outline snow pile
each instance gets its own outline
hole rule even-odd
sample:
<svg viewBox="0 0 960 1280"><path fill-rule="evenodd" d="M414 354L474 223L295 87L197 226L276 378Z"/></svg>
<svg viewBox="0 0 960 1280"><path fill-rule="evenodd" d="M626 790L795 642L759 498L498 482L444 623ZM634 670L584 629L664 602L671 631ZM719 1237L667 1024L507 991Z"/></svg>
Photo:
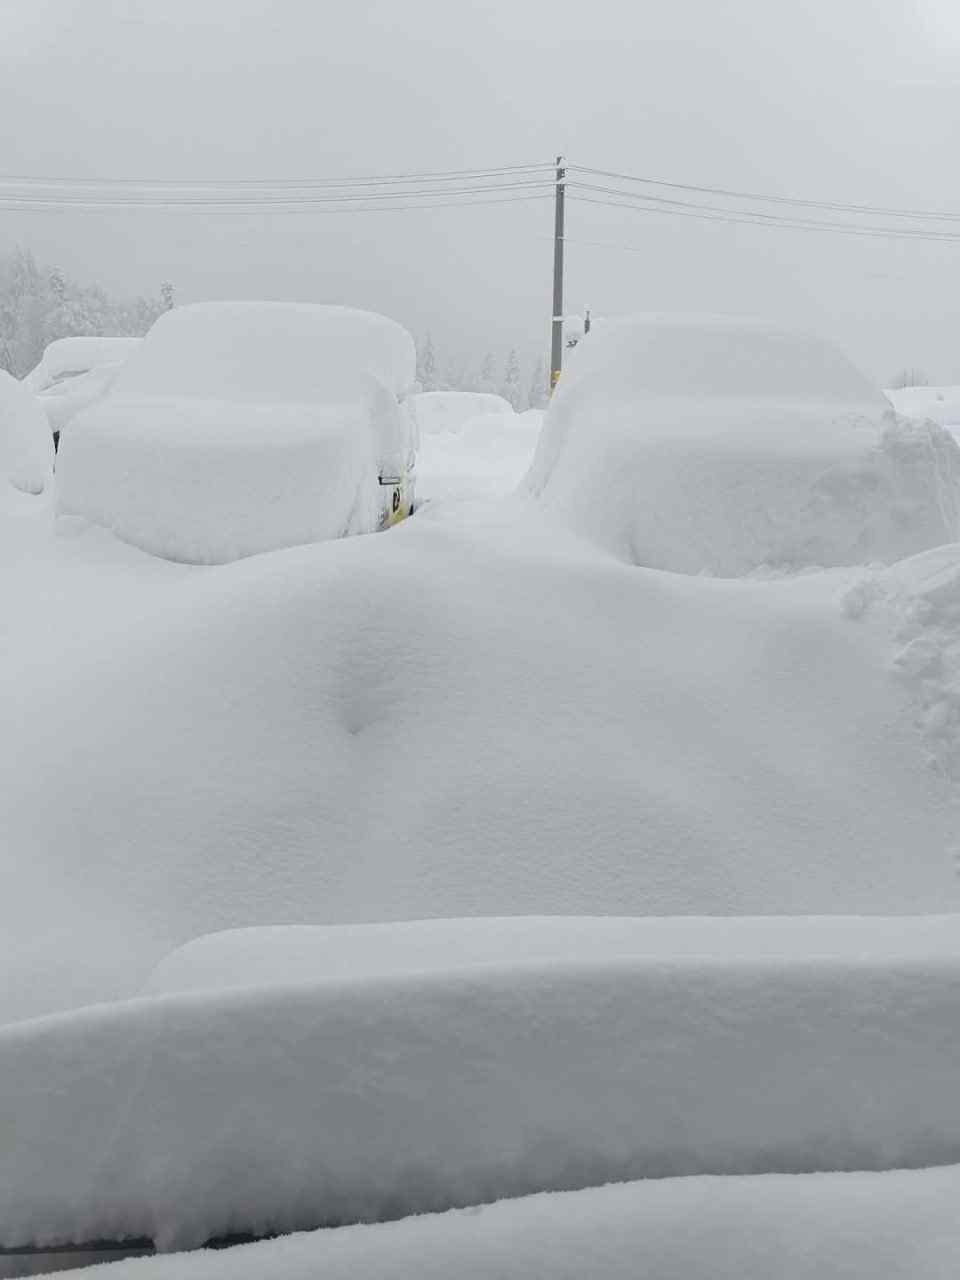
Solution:
<svg viewBox="0 0 960 1280"><path fill-rule="evenodd" d="M766 564L791 569L895 560L960 537L960 447L937 426L897 418L884 398L827 342L753 322L706 318L681 319L652 316L608 324L578 345L550 406L528 483L551 513L629 562L681 572L736 576Z"/></svg>
<svg viewBox="0 0 960 1280"><path fill-rule="evenodd" d="M53 445L46 419L35 398L22 384L4 371L0 369L0 483L7 482L26 493L39 494L50 484L53 466Z"/></svg>
<svg viewBox="0 0 960 1280"><path fill-rule="evenodd" d="M38 517L32 545L20 520L0 539L6 644L0 718L17 732L0 736L0 881L14 887L0 943L0 1020L130 994L171 948L211 930L259 924L313 924L503 914L847 914L960 910L960 888L951 859L958 821L942 778L925 768L908 698L890 670L887 638L842 616L836 598L863 570L764 581L702 579L635 569L540 521L535 504L505 503L459 509L436 502L386 535L301 547L204 572L139 555L93 527L64 521L55 539Z"/></svg>
<svg viewBox="0 0 960 1280"><path fill-rule="evenodd" d="M42 359L22 380L25 386L37 395L48 391L64 380L77 378L94 370L103 368L118 369L141 343L142 339L134 337L73 336L55 340L46 347Z"/></svg>
<svg viewBox="0 0 960 1280"><path fill-rule="evenodd" d="M960 544L949 544L918 555L868 577L850 589L843 602L848 616L880 615L892 633L896 646L891 668L911 694L917 707L917 725L929 753L929 763L949 777L960 778Z"/></svg>
<svg viewBox="0 0 960 1280"><path fill-rule="evenodd" d="M885 394L900 415L935 421L939 425L960 430L960 386L921 386L886 390Z"/></svg>
<svg viewBox="0 0 960 1280"><path fill-rule="evenodd" d="M471 392L424 392L411 397L411 404L422 434L432 434L442 432L456 433L468 422L480 416L513 416L514 411L510 403L500 395Z"/></svg>
<svg viewBox="0 0 960 1280"><path fill-rule="evenodd" d="M7 1246L146 1235L164 1249L197 1245L210 1236L245 1230L264 1232L405 1215L537 1191L570 1189L621 1179L685 1174L787 1172L920 1166L960 1161L960 1117L955 1102L960 1033L960 944L955 917L910 920L657 921L564 922L539 959L494 958L499 924L470 966L395 973L380 937L382 976L316 978L336 944L301 951L309 981L277 986L161 995L8 1026L0 1031L0 1240ZM578 960L561 956L562 929L582 950Z"/></svg>
<svg viewBox="0 0 960 1280"><path fill-rule="evenodd" d="M960 1170L950 1169L794 1176L708 1177L647 1181L535 1196L396 1222L321 1231L232 1249L114 1264L82 1272L91 1280L363 1280L639 1280L823 1280L944 1280L954 1274L960 1250L960 1225L956 1211Z"/></svg>
<svg viewBox="0 0 960 1280"><path fill-rule="evenodd" d="M375 530L380 519L380 471L396 474L413 453L414 427L394 391L413 380L413 344L404 330L382 317L340 308L274 304L206 304L167 312L117 376L108 397L79 416L64 442L57 470L58 514L82 516L155 555L192 563L221 563L272 549Z"/></svg>

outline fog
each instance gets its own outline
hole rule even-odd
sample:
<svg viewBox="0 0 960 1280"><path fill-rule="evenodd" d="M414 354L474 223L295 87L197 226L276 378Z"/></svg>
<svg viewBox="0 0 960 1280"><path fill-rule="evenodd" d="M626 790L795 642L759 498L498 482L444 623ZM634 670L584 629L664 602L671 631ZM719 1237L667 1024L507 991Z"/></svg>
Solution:
<svg viewBox="0 0 960 1280"><path fill-rule="evenodd" d="M838 0L800 4L777 0L675 0L669 5L613 0L584 3L360 0L345 6L299 0L5 0L0 13L0 174L63 177L190 179L326 177L548 162L559 152L580 164L689 183L875 205L960 210L960 176L954 148L960 129L960 9L948 0ZM529 356L546 350L549 335L552 209L544 202L409 211L240 215L191 212L0 212L0 245L25 244L41 259L118 291L150 291L169 278L181 299L252 297L348 302L382 311L449 348L467 354L516 344ZM725 224L570 202L567 309L606 312L685 309L757 313L815 328L836 339L879 381L912 364L938 381L960 381L960 355L954 338L960 309L960 244L914 243Z"/></svg>

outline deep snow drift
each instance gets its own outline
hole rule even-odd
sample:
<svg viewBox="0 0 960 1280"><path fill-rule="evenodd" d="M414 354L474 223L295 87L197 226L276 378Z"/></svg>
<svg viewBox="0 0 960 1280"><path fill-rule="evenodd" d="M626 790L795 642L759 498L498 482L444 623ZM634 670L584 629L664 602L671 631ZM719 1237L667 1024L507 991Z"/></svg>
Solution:
<svg viewBox="0 0 960 1280"><path fill-rule="evenodd" d="M952 1168L906 1172L674 1179L638 1182L559 1194L540 1195L433 1216L415 1216L399 1222L318 1232L232 1249L114 1264L82 1273L85 1280L321 1280L618 1280L862 1280L950 1280L960 1251L960 1225L955 1207L960 1190L960 1169Z"/></svg>
<svg viewBox="0 0 960 1280"><path fill-rule="evenodd" d="M816 338L741 320L644 316L604 325L577 346L550 407L528 484L556 517L629 562L679 572L735 576L766 565L789 569L893 561L960 537L960 447L936 425L896 418L887 401L832 346Z"/></svg>
<svg viewBox="0 0 960 1280"><path fill-rule="evenodd" d="M192 563L223 563L263 551L376 530L381 514L380 475L401 475L412 459L416 429L397 397L412 383L415 360L412 340L401 327L382 317L345 308L288 304L217 303L183 307L164 315L118 374L106 398L77 417L63 443L57 469L58 512L87 518L157 556Z"/></svg>
<svg viewBox="0 0 960 1280"><path fill-rule="evenodd" d="M926 767L913 696L889 665L900 647L879 615L850 618L842 600L863 570L774 581L712 581L635 569L602 556L520 505L463 511L437 503L389 533L291 550L205 571L137 554L95 529L64 520L53 539L41 518L10 525L3 593L13 604L4 640L3 734L0 873L17 895L2 937L2 1015L23 1015L131 992L165 951L201 933L237 925L366 921L487 914L713 914L949 911L960 906L953 860L958 820L948 779Z"/></svg>
<svg viewBox="0 0 960 1280"><path fill-rule="evenodd" d="M6 489L7 483L28 494L39 494L49 487L53 472L53 443L43 412L32 394L8 373L0 369L0 486ZM1 503L5 495L0 495Z"/></svg>
<svg viewBox="0 0 960 1280"><path fill-rule="evenodd" d="M473 961L456 961L457 922L374 930L369 943L378 956L366 973L324 977L326 965L346 969L363 936L274 938L289 967L286 983L262 986L257 951L270 963L271 938L241 937L240 980L254 985L210 990L186 952L159 986L192 988L0 1028L0 1243L9 1245L150 1236L163 1249L194 1246L231 1230L264 1232L404 1215L542 1190L568 1189L633 1177L913 1167L960 1162L960 1114L954 1104L960 1039L960 938L955 917L888 920L472 921L464 930ZM420 967L408 967L422 928ZM232 964L228 939L220 962Z"/></svg>

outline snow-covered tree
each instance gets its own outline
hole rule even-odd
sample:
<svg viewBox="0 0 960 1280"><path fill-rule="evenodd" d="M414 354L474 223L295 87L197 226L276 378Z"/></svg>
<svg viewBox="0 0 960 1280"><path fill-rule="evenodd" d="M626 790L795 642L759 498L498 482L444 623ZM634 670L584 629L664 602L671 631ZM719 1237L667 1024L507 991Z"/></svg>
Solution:
<svg viewBox="0 0 960 1280"><path fill-rule="evenodd" d="M498 393L511 404L516 412L521 409L521 389L520 385L521 377L519 359L515 348L511 348L507 358L502 382Z"/></svg>
<svg viewBox="0 0 960 1280"><path fill-rule="evenodd" d="M929 380L925 373L916 367L902 369L889 384L892 389L899 389L929 385Z"/></svg>
<svg viewBox="0 0 960 1280"><path fill-rule="evenodd" d="M548 369L546 360L541 357L534 366L527 396L527 407L531 409L544 409L549 398Z"/></svg>
<svg viewBox="0 0 960 1280"><path fill-rule="evenodd" d="M418 352L417 380L424 392L433 391L438 389L437 361L431 333L428 333L424 345Z"/></svg>

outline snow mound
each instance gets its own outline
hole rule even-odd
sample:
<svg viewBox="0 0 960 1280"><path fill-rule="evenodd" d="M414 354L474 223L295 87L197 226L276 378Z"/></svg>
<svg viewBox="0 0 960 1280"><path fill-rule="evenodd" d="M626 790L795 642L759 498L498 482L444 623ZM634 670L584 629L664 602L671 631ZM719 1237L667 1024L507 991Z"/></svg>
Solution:
<svg viewBox="0 0 960 1280"><path fill-rule="evenodd" d="M856 584L845 594L844 607L848 615L857 619L872 611L884 617L896 646L890 667L914 699L917 709L916 725L928 750L928 763L952 779L960 778L960 543L936 548L901 562Z"/></svg>
<svg viewBox="0 0 960 1280"><path fill-rule="evenodd" d="M645 1181L528 1197L437 1215L422 1215L395 1222L315 1232L231 1249L111 1264L81 1272L90 1280L362 1280L639 1280L836 1280L944 1280L954 1273L960 1250L960 1233L956 1205L960 1190L960 1168L788 1176L702 1177Z"/></svg>
<svg viewBox="0 0 960 1280"><path fill-rule="evenodd" d="M57 470L57 513L81 516L156 556L192 563L222 563L273 549L376 530L384 499L378 475L401 475L412 459L415 435L412 420L391 389L405 386L412 377L413 345L408 333L385 318L342 308L275 304L203 304L166 313L118 374L106 399L82 412L64 440Z"/></svg>
<svg viewBox="0 0 960 1280"><path fill-rule="evenodd" d="M0 479L27 493L40 494L49 486L53 471L53 444L45 416L36 399L29 390L5 371L0 370Z"/></svg>
<svg viewBox="0 0 960 1280"><path fill-rule="evenodd" d="M468 419L455 431L435 429L421 435L421 454L418 463L418 488L424 499L438 499L446 501L467 501L503 498L517 489L530 465L541 424L539 414L506 413L483 414Z"/></svg>
<svg viewBox="0 0 960 1280"><path fill-rule="evenodd" d="M457 432L469 421L483 415L498 415L514 416L514 409L507 400L494 394L467 392L424 392L411 397L411 403L422 433Z"/></svg>
<svg viewBox="0 0 960 1280"><path fill-rule="evenodd" d="M399 398L409 393L415 382L416 356L413 339L401 325L379 314L338 306L271 302L207 302L176 308L158 318L147 338L126 362L115 386L120 396L174 398L211 397L237 402L328 402L333 392L352 387L360 375L375 378Z"/></svg>
<svg viewBox="0 0 960 1280"><path fill-rule="evenodd" d="M47 346L39 363L22 380L25 386L36 394L45 392L64 379L73 379L105 366L115 369L120 367L139 346L142 339L135 337L72 336L55 340Z"/></svg>
<svg viewBox="0 0 960 1280"><path fill-rule="evenodd" d="M559 519L629 562L678 572L738 576L767 565L788 569L893 561L960 537L960 447L938 426L897 418L886 401L834 347L818 339L753 322L706 318L674 319L653 316L607 324L578 345L549 408L527 485Z"/></svg>
<svg viewBox="0 0 960 1280"><path fill-rule="evenodd" d="M886 390L885 394L899 413L905 416L931 420L946 428L960 428L960 386L923 386Z"/></svg>
<svg viewBox="0 0 960 1280"><path fill-rule="evenodd" d="M960 1162L960 1117L955 1102L960 1033L960 938L955 917L886 920L674 921L565 924L582 948L580 956L503 957L468 968L316 979L267 987L161 995L13 1025L0 1030L4 1087L0 1100L0 1240L5 1246L149 1235L161 1249L184 1248L233 1231L264 1232L391 1217L520 1195L643 1177L917 1167Z"/></svg>

